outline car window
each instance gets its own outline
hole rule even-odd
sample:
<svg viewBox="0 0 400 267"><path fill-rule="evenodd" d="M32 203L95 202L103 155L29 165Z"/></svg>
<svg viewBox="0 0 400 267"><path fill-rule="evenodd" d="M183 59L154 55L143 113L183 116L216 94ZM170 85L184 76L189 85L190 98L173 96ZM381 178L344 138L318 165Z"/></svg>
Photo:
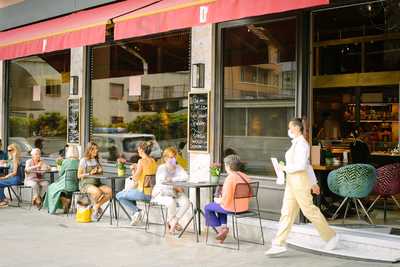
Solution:
<svg viewBox="0 0 400 267"><path fill-rule="evenodd" d="M154 137L148 136L139 136L141 137L136 137L124 138L123 141L123 151L126 152L133 153L137 152L137 147L141 141L147 141L154 140Z"/></svg>
<svg viewBox="0 0 400 267"><path fill-rule="evenodd" d="M98 137L98 136L93 138L94 142L99 146L99 151L101 152L105 152L109 151L110 147L115 146L115 140L110 138L102 137Z"/></svg>

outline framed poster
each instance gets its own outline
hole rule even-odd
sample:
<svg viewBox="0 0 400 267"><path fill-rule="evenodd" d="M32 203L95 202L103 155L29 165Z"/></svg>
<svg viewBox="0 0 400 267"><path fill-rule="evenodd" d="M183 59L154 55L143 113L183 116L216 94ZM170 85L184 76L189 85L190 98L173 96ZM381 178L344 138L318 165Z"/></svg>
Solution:
<svg viewBox="0 0 400 267"><path fill-rule="evenodd" d="M196 93L192 92L194 93L189 93L188 98L188 151L196 152L200 152L209 153L209 107L210 93L208 92Z"/></svg>
<svg viewBox="0 0 400 267"><path fill-rule="evenodd" d="M80 98L70 98L69 100L68 98L68 102L67 109L68 107L67 116L68 114L67 123L67 143L75 144L79 144L80 142Z"/></svg>

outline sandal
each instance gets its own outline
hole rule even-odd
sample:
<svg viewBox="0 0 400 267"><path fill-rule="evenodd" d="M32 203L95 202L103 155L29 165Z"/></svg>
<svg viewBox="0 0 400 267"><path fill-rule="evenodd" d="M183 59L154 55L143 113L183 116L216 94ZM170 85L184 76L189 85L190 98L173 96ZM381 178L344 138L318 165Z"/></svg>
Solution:
<svg viewBox="0 0 400 267"><path fill-rule="evenodd" d="M178 223L176 223L175 229L180 232L181 231L183 230L183 227Z"/></svg>
<svg viewBox="0 0 400 267"><path fill-rule="evenodd" d="M216 237L217 241L218 239L221 244L222 244L226 238L229 232L229 228L225 227L226 228L222 228L219 232Z"/></svg>
<svg viewBox="0 0 400 267"><path fill-rule="evenodd" d="M0 208L4 208L8 207L8 202L3 200L4 201L0 201Z"/></svg>
<svg viewBox="0 0 400 267"><path fill-rule="evenodd" d="M169 233L174 235L178 233L176 233L177 228L176 230L177 223L173 223L167 222L168 230L169 228Z"/></svg>

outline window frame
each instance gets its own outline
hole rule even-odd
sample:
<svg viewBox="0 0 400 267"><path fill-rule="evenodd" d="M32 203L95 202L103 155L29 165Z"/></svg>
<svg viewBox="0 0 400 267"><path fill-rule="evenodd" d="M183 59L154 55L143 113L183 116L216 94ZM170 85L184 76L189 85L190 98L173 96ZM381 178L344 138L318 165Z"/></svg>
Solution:
<svg viewBox="0 0 400 267"><path fill-rule="evenodd" d="M214 161L223 162L224 136L224 87L223 34L223 30L225 29L243 26L250 24L268 23L294 19L296 20L296 52L295 50L296 65L295 96L295 116L308 115L308 98L303 95L308 94L307 87L309 88L308 66L303 67L302 65L307 63L306 57L309 57L306 51L302 50L307 46L303 45L309 42L307 18L306 20L303 18L309 16L309 13L301 13L301 11L294 11L281 14L264 16L262 17L248 18L234 21L230 21L217 24L216 29L216 42L215 75L214 106L214 121L219 122L215 124L213 131L214 141L214 145L212 151L212 157ZM276 179L265 175L249 175L254 178L265 179Z"/></svg>

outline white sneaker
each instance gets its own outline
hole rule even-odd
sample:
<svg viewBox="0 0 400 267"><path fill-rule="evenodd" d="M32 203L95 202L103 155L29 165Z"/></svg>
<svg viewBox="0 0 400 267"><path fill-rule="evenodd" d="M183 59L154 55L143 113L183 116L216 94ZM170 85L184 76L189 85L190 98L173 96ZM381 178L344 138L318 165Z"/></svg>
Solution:
<svg viewBox="0 0 400 267"><path fill-rule="evenodd" d="M143 219L144 215L144 211L142 210L138 211L132 216L132 219L130 225L133 226L139 224Z"/></svg>
<svg viewBox="0 0 400 267"><path fill-rule="evenodd" d="M336 249L340 238L339 237L339 236L336 232L336 235L329 240L324 247L324 250L330 251Z"/></svg>
<svg viewBox="0 0 400 267"><path fill-rule="evenodd" d="M287 250L286 246L281 246L273 244L270 249L265 252L265 255L270 256L282 254L286 252L287 252Z"/></svg>

